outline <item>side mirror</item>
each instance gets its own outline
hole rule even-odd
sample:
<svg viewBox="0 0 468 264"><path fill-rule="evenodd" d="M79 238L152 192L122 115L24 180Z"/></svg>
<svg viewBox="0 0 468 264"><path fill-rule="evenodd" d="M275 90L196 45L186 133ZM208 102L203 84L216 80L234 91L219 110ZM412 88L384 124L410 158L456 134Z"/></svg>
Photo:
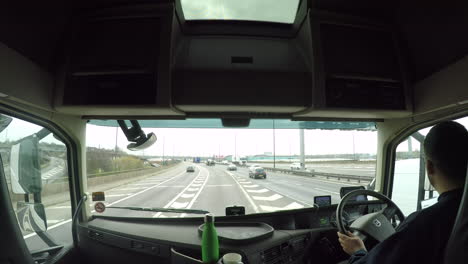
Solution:
<svg viewBox="0 0 468 264"><path fill-rule="evenodd" d="M40 193L42 189L41 170L40 166L38 144L39 146L39 138L34 134L23 139L18 143L11 147L10 158L10 169L12 192L16 194L23 194Z"/></svg>
<svg viewBox="0 0 468 264"><path fill-rule="evenodd" d="M17 208L16 212L18 221L21 229L25 232L45 232L47 229L47 225L46 216L45 212L44 205L40 203L35 203L17 202Z"/></svg>

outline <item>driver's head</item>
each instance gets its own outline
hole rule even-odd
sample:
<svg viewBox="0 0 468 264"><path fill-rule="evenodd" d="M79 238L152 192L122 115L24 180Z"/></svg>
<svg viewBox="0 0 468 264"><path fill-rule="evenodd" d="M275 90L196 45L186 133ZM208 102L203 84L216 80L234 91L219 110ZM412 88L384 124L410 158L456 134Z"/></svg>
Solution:
<svg viewBox="0 0 468 264"><path fill-rule="evenodd" d="M434 126L427 135L424 142L424 149L426 157L426 167L429 180L436 190L440 193L462 187L464 184L467 171L468 149L468 132L464 126L456 122L451 121L447 121Z"/></svg>

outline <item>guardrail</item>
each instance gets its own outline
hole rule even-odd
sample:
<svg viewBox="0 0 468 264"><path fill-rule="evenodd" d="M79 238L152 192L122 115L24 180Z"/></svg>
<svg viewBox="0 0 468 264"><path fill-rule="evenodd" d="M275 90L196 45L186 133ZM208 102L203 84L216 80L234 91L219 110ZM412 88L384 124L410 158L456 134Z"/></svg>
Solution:
<svg viewBox="0 0 468 264"><path fill-rule="evenodd" d="M325 173L326 172L308 171L298 170L284 169L267 167L263 167L265 170L274 172L278 172L287 174L291 174L300 176L315 177L320 176L328 178L326 179L334 178L339 180L344 179L348 181L353 180L357 180L358 183L361 183L361 181L371 182L374 178L375 177L369 176L349 175L345 174ZM247 167L249 166L241 165L235 165L238 167ZM226 165L228 164L216 163L219 165Z"/></svg>
<svg viewBox="0 0 468 264"><path fill-rule="evenodd" d="M288 174L292 174L300 176L315 177L320 176L328 178L326 179L334 178L339 180L344 179L348 181L353 180L357 180L359 184L362 181L371 182L374 178L375 177L367 176L351 175L341 174L327 173L323 172L311 171L306 171L296 170L284 169L274 168L264 167L265 170L270 171L283 173Z"/></svg>

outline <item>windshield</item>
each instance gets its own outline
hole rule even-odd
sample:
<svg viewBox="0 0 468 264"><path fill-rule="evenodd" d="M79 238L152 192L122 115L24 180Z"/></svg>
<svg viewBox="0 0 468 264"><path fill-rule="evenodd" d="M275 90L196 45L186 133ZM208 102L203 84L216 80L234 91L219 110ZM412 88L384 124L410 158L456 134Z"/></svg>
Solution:
<svg viewBox="0 0 468 264"><path fill-rule="evenodd" d="M206 210L219 216L225 216L227 206L244 206L247 214L260 213L314 207L314 196L331 195L333 204L340 201L340 188L344 186L366 186L375 176L375 158L377 147L377 133L374 123L338 122L298 122L283 120L252 120L248 128L223 128L217 125L209 125L211 120L139 121L145 134L154 133L157 138L156 143L145 150L131 151L126 148L129 143L115 121L91 120L86 127L88 188L92 191L104 191L106 206L150 207L155 208ZM198 217L189 213L179 213L126 210L108 207L101 215L136 217ZM228 170L230 164L235 165L237 170Z"/></svg>

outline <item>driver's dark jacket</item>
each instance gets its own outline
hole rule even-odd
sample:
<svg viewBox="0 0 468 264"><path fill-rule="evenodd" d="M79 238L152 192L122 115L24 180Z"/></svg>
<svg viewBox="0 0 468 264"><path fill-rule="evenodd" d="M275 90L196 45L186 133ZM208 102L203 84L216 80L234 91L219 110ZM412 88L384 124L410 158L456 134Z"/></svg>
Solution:
<svg viewBox="0 0 468 264"><path fill-rule="evenodd" d="M381 264L390 263L394 264L409 263L422 263L426 264L433 263L443 263L444 250L449 238L456 217L463 192L463 188L447 192L440 195L437 203L430 207L414 213L408 216L400 225L395 233L384 241L380 243L367 253L365 250L360 250L354 253L349 260L348 263L358 264L363 263L377 263Z"/></svg>

